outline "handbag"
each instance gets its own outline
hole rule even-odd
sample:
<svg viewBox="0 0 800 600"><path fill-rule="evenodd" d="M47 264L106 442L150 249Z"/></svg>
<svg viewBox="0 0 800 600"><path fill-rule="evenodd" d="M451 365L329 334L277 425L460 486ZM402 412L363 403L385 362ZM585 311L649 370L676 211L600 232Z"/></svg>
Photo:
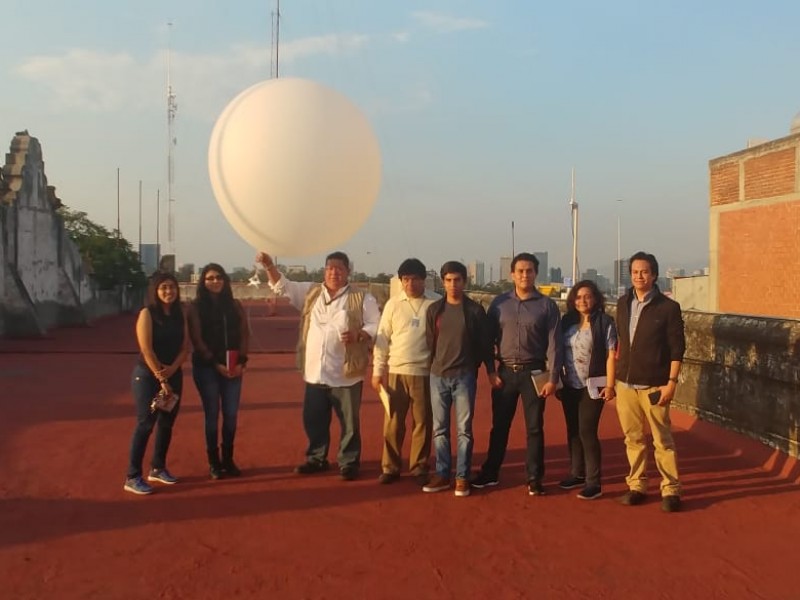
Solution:
<svg viewBox="0 0 800 600"><path fill-rule="evenodd" d="M153 398L150 405L151 414L159 410L166 412L172 412L179 400L179 396L173 392L165 390L163 386Z"/></svg>

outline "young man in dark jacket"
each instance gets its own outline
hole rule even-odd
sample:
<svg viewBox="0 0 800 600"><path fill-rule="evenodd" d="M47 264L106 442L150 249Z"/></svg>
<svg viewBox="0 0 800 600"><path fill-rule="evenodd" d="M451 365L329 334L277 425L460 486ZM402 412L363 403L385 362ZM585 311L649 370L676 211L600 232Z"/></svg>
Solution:
<svg viewBox="0 0 800 600"><path fill-rule="evenodd" d="M658 262L652 254L638 252L629 259L632 287L617 303L617 325L619 341L617 369L617 411L624 434L630 470L626 482L630 491L621 499L624 505L637 505L646 501L647 481L647 452L644 427L645 419L649 422L654 444L656 465L662 477L661 485L662 509L666 512L680 511L680 485L675 448L670 427L669 407L675 393L685 348L684 326L679 304L662 294L656 284L658 273Z"/></svg>
<svg viewBox="0 0 800 600"><path fill-rule="evenodd" d="M449 261L442 266L441 273L446 296L430 305L426 314L426 328L428 344L432 354L431 375L431 395L433 426L433 442L436 459L436 473L422 489L426 492L439 492L449 488L452 462L450 440L450 419L451 405L454 409L458 434L455 495L462 497L470 494L469 478L473 448L472 422L475 402L478 369L482 363L486 365L487 373L494 373L486 312L482 306L463 294L467 276L467 269L461 262Z"/></svg>

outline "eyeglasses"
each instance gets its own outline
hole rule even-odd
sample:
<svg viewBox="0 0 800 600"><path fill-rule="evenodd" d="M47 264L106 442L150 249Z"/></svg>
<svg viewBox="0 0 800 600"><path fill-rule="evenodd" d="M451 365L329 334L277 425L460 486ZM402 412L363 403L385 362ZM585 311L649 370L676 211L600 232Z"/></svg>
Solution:
<svg viewBox="0 0 800 600"><path fill-rule="evenodd" d="M203 279L207 282L224 281L223 277L218 275L213 275L215 276L207 276Z"/></svg>

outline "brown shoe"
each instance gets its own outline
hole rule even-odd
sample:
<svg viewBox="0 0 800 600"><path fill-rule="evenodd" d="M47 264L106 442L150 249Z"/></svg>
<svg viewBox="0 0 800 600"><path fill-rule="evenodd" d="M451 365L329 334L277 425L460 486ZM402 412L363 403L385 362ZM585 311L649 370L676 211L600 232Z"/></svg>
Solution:
<svg viewBox="0 0 800 600"><path fill-rule="evenodd" d="M429 493L442 491L447 489L450 487L450 483L449 479L436 474L423 486L422 490Z"/></svg>
<svg viewBox="0 0 800 600"><path fill-rule="evenodd" d="M470 495L470 485L467 479L463 478L457 478L455 486L455 496L460 497L465 497Z"/></svg>
<svg viewBox="0 0 800 600"><path fill-rule="evenodd" d="M414 475L414 479L416 484L421 487L425 486L430 480L430 475L427 473L418 473Z"/></svg>
<svg viewBox="0 0 800 600"><path fill-rule="evenodd" d="M681 509L681 498L676 495L667 495L662 498L662 502L661 507L664 512L679 512Z"/></svg>
<svg viewBox="0 0 800 600"><path fill-rule="evenodd" d="M641 492L633 490L629 490L620 500L620 504L627 506L634 506L639 505L645 502L646 498L645 494Z"/></svg>

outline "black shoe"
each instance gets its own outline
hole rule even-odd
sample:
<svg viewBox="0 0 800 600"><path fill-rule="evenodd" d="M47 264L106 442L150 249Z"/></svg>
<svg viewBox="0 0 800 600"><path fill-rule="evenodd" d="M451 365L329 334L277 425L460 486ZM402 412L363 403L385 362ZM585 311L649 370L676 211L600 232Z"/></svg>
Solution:
<svg viewBox="0 0 800 600"><path fill-rule="evenodd" d="M378 481L381 484L391 484L399 479L399 473L390 473L384 472L379 476Z"/></svg>
<svg viewBox="0 0 800 600"><path fill-rule="evenodd" d="M328 461L308 461L298 466L294 470L295 473L304 475L322 472L329 470L330 466Z"/></svg>
<svg viewBox="0 0 800 600"><path fill-rule="evenodd" d="M663 497L661 507L664 512L679 512L681 509L681 498L676 495L669 495Z"/></svg>
<svg viewBox="0 0 800 600"><path fill-rule="evenodd" d="M481 489L485 487L497 486L499 483L498 476L492 476L480 470L472 479L469 484L474 488Z"/></svg>
<svg viewBox="0 0 800 600"><path fill-rule="evenodd" d="M570 477L558 483L561 489L568 490L585 486L586 477Z"/></svg>
<svg viewBox="0 0 800 600"><path fill-rule="evenodd" d="M646 495L641 492L633 490L629 490L620 500L620 504L627 506L634 506L642 504L646 501Z"/></svg>
<svg viewBox="0 0 800 600"><path fill-rule="evenodd" d="M237 477L241 476L241 471L235 463L231 460L223 463L222 468L226 476L233 477Z"/></svg>
<svg viewBox="0 0 800 600"><path fill-rule="evenodd" d="M359 473L357 467L351 466L345 466L340 469L340 476L342 480L347 481L352 481L357 479Z"/></svg>
<svg viewBox="0 0 800 600"><path fill-rule="evenodd" d="M592 500L602 497L602 492L600 486L593 486L591 487L587 487L577 494L577 498L584 500Z"/></svg>
<svg viewBox="0 0 800 600"><path fill-rule="evenodd" d="M220 464L209 464L209 474L211 479L218 480L223 478L224 474Z"/></svg>
<svg viewBox="0 0 800 600"><path fill-rule="evenodd" d="M528 482L528 495L533 496L543 496L547 494L541 482L536 480L532 480Z"/></svg>

